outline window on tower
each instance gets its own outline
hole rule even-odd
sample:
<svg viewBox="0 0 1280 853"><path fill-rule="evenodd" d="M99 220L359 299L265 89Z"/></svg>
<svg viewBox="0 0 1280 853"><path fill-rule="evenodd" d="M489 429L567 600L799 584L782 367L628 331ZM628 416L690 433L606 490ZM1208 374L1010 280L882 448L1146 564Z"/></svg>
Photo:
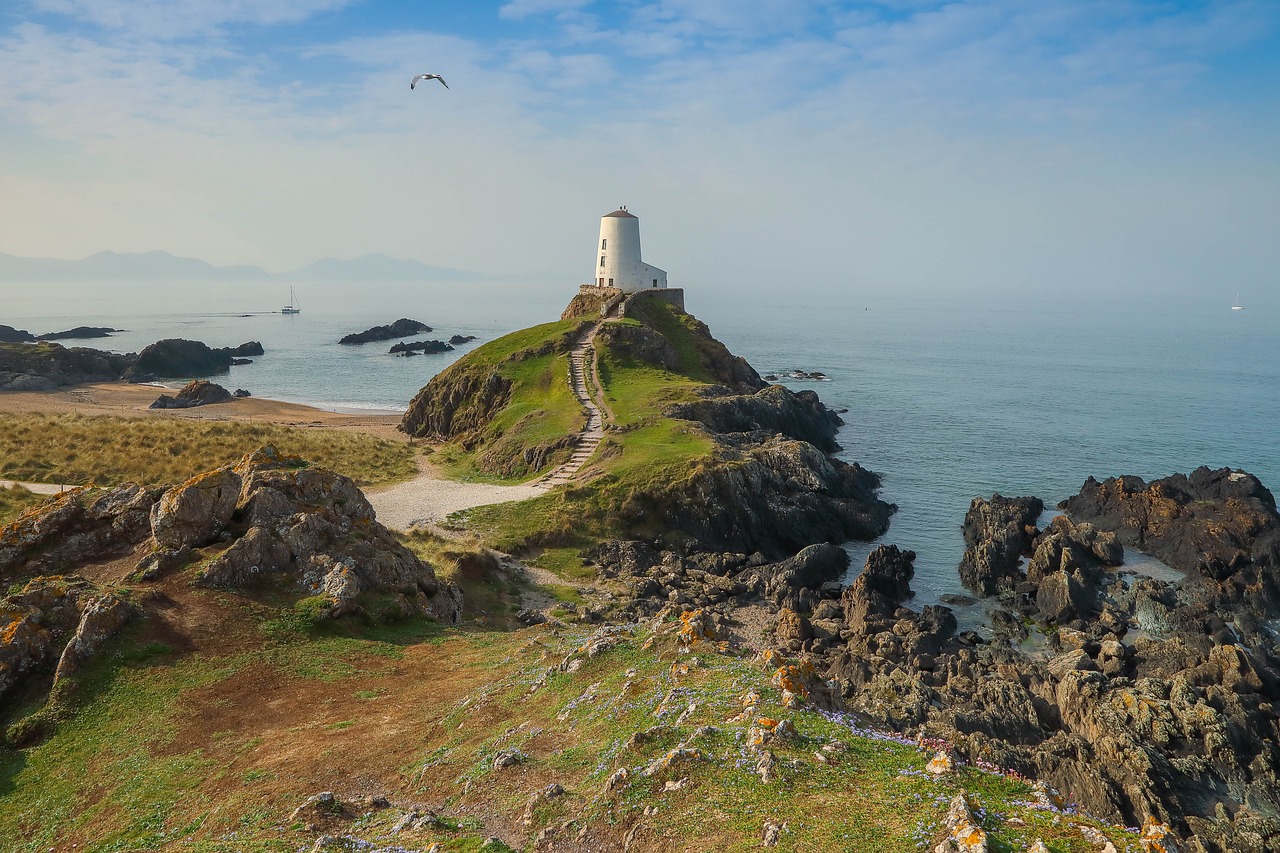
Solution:
<svg viewBox="0 0 1280 853"><path fill-rule="evenodd" d="M601 251L607 250L607 238L602 238L601 243Z"/></svg>
<svg viewBox="0 0 1280 853"><path fill-rule="evenodd" d="M600 258L600 267L604 268L605 264L605 257L603 254Z"/></svg>

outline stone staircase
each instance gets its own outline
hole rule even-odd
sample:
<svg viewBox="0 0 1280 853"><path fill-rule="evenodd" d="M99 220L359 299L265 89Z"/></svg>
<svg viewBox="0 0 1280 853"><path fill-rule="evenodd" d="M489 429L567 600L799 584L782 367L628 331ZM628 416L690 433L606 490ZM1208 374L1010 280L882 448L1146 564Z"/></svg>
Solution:
<svg viewBox="0 0 1280 853"><path fill-rule="evenodd" d="M593 398L587 376L594 375L593 365L595 354L593 343L602 321L591 327L571 352L569 358L569 382L574 395L587 412L588 418L572 454L568 460L536 481L538 485L553 486L569 482L581 469L595 452L604 436L604 415Z"/></svg>

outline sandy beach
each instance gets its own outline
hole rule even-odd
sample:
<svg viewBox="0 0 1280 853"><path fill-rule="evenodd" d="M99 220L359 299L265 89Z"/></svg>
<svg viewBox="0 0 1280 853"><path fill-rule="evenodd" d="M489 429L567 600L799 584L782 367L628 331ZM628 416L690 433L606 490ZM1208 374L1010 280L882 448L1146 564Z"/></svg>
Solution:
<svg viewBox="0 0 1280 853"><path fill-rule="evenodd" d="M176 390L157 386L115 382L75 385L49 392L0 392L0 413L26 413L100 415L123 417L162 417L211 420L254 421L294 426L359 431L394 441L408 441L408 437L396 429L401 417L398 413L337 413L303 405L255 397L237 398L230 401L187 409L148 409L161 394L175 395Z"/></svg>
<svg viewBox="0 0 1280 853"><path fill-rule="evenodd" d="M89 416L141 417L264 422L303 428L352 430L399 442L409 442L408 436L397 430L400 414L337 413L304 405L251 397L187 409L151 409L147 407L162 393L173 394L173 389L125 383L96 383L65 388L50 392L0 392L0 413L75 414ZM404 530L417 523L439 523L455 511L482 505L527 499L547 492L548 486L528 484L509 486L462 482L438 478L424 459L421 473L412 480L367 491L380 522L390 528ZM42 494L56 493L60 488L54 484L21 484Z"/></svg>

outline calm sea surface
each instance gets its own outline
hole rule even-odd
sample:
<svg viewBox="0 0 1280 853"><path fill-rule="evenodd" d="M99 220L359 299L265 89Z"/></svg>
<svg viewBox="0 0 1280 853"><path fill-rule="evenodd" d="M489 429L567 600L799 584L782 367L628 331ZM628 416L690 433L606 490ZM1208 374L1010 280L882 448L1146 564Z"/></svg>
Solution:
<svg viewBox="0 0 1280 853"><path fill-rule="evenodd" d="M1106 305L884 299L807 304L734 300L731 304L689 292L688 308L711 326L713 333L764 373L801 369L826 373L831 381L786 383L816 390L830 408L846 409L842 456L883 474L882 496L900 507L884 540L917 551L916 605L960 589L956 569L963 547L959 526L973 496L1035 494L1051 505L1077 491L1086 477L1134 474L1150 479L1203 466L1246 468L1271 488L1280 487L1280 325L1275 308L1231 312L1227 306ZM438 286L383 286L364 290L345 285L308 285L299 316L275 314L289 295L275 284L187 288L171 299L161 289L144 311L120 311L109 287L69 286L10 300L0 322L42 333L87 324L128 329L112 338L64 343L133 352L162 337L187 337L220 347L260 340L267 354L215 381L260 396L333 408L402 410L426 380L469 349L508 331L557 318L573 289L540 288L500 298ZM405 316L435 327L424 339L477 334L478 342L444 355L395 358L384 344L339 346L338 337ZM857 567L872 546L851 547Z"/></svg>

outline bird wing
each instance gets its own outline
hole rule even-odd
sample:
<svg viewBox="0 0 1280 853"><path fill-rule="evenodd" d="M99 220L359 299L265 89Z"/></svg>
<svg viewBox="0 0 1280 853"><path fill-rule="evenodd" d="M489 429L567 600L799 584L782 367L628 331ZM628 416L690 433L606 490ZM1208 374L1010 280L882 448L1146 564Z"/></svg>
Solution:
<svg viewBox="0 0 1280 853"><path fill-rule="evenodd" d="M445 87L447 89L449 88L447 84L442 76L436 75L436 79L438 79Z"/></svg>

